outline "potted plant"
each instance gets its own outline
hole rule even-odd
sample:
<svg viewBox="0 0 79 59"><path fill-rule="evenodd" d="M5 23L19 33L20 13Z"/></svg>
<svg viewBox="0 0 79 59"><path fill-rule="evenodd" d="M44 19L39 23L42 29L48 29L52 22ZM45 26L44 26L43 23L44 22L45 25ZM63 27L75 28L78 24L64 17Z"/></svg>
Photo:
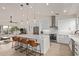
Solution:
<svg viewBox="0 0 79 59"><path fill-rule="evenodd" d="M19 31L19 28L17 26L13 26L10 31L12 32L10 33L14 33L15 31Z"/></svg>

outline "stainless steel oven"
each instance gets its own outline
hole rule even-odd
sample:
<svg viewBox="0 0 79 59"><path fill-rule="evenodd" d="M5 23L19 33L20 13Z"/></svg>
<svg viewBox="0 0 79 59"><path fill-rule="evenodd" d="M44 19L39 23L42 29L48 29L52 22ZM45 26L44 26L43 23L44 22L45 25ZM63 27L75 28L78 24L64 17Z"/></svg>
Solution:
<svg viewBox="0 0 79 59"><path fill-rule="evenodd" d="M57 42L57 35L55 34L50 34L50 42Z"/></svg>

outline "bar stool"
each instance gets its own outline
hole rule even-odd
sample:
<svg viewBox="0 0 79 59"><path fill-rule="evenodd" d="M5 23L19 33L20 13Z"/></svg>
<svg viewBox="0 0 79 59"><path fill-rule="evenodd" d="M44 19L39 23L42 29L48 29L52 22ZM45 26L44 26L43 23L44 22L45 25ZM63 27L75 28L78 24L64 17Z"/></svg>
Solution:
<svg viewBox="0 0 79 59"><path fill-rule="evenodd" d="M23 38L23 39L21 43L25 44L25 46L26 46L24 50L20 52L26 51L26 55L28 55L29 47L29 39L27 38Z"/></svg>
<svg viewBox="0 0 79 59"><path fill-rule="evenodd" d="M19 49L23 48L23 45L21 43L23 39L23 37L17 37L18 48L16 48L16 50Z"/></svg>
<svg viewBox="0 0 79 59"><path fill-rule="evenodd" d="M16 47L14 43L17 41L17 36L16 36L12 37L13 42L12 40L12 48L15 47Z"/></svg>
<svg viewBox="0 0 79 59"><path fill-rule="evenodd" d="M24 46L23 49L25 46L25 49L19 52L22 52L26 50L27 48L28 43L27 42L27 38L22 38L21 42L19 43L23 44L21 45ZM26 46L22 45L24 44L26 45Z"/></svg>
<svg viewBox="0 0 79 59"><path fill-rule="evenodd" d="M38 45L40 49L41 47L39 45L41 44L37 42L37 40L32 39L31 41L30 39L30 44L32 51L37 52L39 50L37 49ZM41 49L40 52L41 53ZM35 55L36 55L36 54L35 53ZM40 54L40 55L41 55L42 54Z"/></svg>

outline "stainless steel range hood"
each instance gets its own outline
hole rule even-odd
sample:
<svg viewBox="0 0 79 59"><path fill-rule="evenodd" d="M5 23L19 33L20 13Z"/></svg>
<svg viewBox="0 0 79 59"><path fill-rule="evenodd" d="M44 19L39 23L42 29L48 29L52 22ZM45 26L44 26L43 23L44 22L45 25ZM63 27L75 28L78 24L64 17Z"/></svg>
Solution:
<svg viewBox="0 0 79 59"><path fill-rule="evenodd" d="M50 28L54 28L57 29L58 27L56 25L56 16L51 16L51 24Z"/></svg>

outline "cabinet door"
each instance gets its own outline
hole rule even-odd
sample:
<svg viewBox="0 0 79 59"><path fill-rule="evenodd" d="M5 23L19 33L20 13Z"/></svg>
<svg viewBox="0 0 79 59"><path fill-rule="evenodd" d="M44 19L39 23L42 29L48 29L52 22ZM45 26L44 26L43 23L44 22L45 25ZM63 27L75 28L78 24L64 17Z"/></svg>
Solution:
<svg viewBox="0 0 79 59"><path fill-rule="evenodd" d="M79 43L77 42L75 42L75 49L74 47L75 51L74 53L77 57L78 54L79 57Z"/></svg>
<svg viewBox="0 0 79 59"><path fill-rule="evenodd" d="M64 37L63 35L57 35L57 42L61 43L65 42L63 41Z"/></svg>
<svg viewBox="0 0 79 59"><path fill-rule="evenodd" d="M57 35L57 42L67 44L69 44L70 38L66 35Z"/></svg>
<svg viewBox="0 0 79 59"><path fill-rule="evenodd" d="M69 44L70 39L68 35L64 35L64 42L67 44Z"/></svg>
<svg viewBox="0 0 79 59"><path fill-rule="evenodd" d="M70 39L69 44L69 46L72 52L72 39Z"/></svg>

